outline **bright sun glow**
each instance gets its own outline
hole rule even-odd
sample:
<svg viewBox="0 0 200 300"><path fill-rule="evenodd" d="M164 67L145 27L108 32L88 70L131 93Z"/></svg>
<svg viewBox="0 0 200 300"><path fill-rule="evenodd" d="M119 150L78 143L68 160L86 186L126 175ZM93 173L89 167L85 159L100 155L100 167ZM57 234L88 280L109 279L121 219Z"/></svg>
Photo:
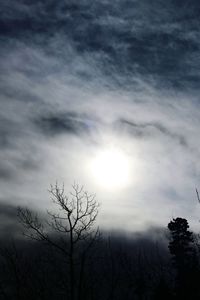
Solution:
<svg viewBox="0 0 200 300"><path fill-rule="evenodd" d="M130 179L129 161L128 156L127 156L122 152L114 148L110 148L98 152L96 156L92 161L91 165L92 173L96 182L100 185L106 188L112 189L117 188L121 188L125 186L129 183Z"/></svg>

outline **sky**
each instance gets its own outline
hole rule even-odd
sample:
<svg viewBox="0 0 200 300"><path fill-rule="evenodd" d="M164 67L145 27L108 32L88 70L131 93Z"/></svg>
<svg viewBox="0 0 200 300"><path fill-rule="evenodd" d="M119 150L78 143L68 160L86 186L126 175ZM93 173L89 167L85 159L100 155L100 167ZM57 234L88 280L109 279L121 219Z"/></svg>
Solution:
<svg viewBox="0 0 200 300"><path fill-rule="evenodd" d="M156 226L166 226L170 219L177 216L186 218L194 229L199 231L200 207L195 192L195 188L200 188L200 140L199 136L200 120L200 51L200 6L199 1L173 0L119 0L113 1L103 0L61 1L43 0L2 0L1 7L0 36L0 87L1 91L0 106L0 204L1 224L9 230L11 222L16 222L12 209L19 205L43 212L52 205L48 191L50 184L65 184L66 194L74 182L84 185L85 189L94 194L101 205L98 221L102 228L133 231L143 230ZM97 157L112 149L122 156L128 169L128 174L123 174L124 162L114 163L115 172L123 175L113 187L109 179L109 172L99 169L101 162ZM102 184L106 177L107 184Z"/></svg>

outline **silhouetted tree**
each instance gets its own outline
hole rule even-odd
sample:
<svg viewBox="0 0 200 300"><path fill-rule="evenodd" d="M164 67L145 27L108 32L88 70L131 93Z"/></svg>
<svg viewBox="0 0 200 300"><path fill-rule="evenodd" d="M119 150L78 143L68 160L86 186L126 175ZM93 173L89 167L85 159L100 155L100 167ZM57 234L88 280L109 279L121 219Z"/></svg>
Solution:
<svg viewBox="0 0 200 300"><path fill-rule="evenodd" d="M195 290L195 298L199 292L197 290L198 286L196 281L198 274L198 267L194 241L194 237L192 232L188 230L189 226L187 220L183 218L176 218L171 221L168 225L168 229L170 230L171 236L171 240L169 244L169 250L173 257L173 264L176 269L176 282L177 292L176 292L178 299L192 299Z"/></svg>
<svg viewBox="0 0 200 300"><path fill-rule="evenodd" d="M19 208L18 213L20 221L27 230L24 234L28 237L35 240L44 242L63 253L69 264L70 280L70 296L72 300L81 298L81 290L82 286L85 262L91 247L93 246L99 236L99 229L93 229L98 213L99 204L95 199L95 195L90 194L83 189L83 188L76 184L72 185L72 191L69 196L65 195L64 186L61 188L56 184L55 186L51 186L50 192L53 201L58 207L58 212L53 212L47 211L48 219L44 221L40 220L37 215L30 211L29 209ZM77 264L80 265L79 274L75 273ZM52 232L57 234L56 238L53 238Z"/></svg>
<svg viewBox="0 0 200 300"><path fill-rule="evenodd" d="M165 300L169 300L173 299L173 296L169 287L165 279L166 278L161 277L155 289L154 294L154 300L161 300L159 299Z"/></svg>

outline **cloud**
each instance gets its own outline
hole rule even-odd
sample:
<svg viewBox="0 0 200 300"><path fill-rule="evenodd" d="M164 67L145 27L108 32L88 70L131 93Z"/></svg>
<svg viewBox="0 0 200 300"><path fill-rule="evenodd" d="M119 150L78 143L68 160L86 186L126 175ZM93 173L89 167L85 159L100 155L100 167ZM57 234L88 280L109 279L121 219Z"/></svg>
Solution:
<svg viewBox="0 0 200 300"><path fill-rule="evenodd" d="M200 149L199 134L200 121L199 114L199 49L200 45L199 26L199 5L197 1L151 1L125 1L119 0L114 3L105 0L97 1L84 0L79 3L75 1L35 1L29 4L22 0L15 3L8 0L2 4L0 74L1 101L0 120L0 187L2 196L10 203L25 203L29 206L33 204L39 209L43 209L49 204L46 190L50 183L57 181L66 182L67 188L73 180L78 180L96 193L102 202L102 223L111 226L124 226L136 229L148 226L152 222L166 224L172 212L197 220L198 212L192 198L193 189L199 186ZM119 194L102 191L89 175L87 164L97 151L110 144L115 144L128 155L132 173L132 185Z"/></svg>
<svg viewBox="0 0 200 300"><path fill-rule="evenodd" d="M35 121L36 125L41 129L41 131L48 135L52 135L64 133L69 134L81 135L82 134L89 134L90 128L90 123L92 126L92 122L87 118L83 116L80 116L78 113L74 112L65 112L67 113L57 114L53 114L49 116L43 116L39 119Z"/></svg>
<svg viewBox="0 0 200 300"><path fill-rule="evenodd" d="M155 133L156 135L160 134L165 135L178 142L181 146L185 147L189 147L186 138L182 135L178 133L174 132L172 132L166 127L161 123L157 122L158 123L151 122L153 123L135 123L131 121L123 119L120 120L116 122L116 127L118 127L120 131L126 130L126 131L139 138L143 138L147 139L152 137Z"/></svg>
<svg viewBox="0 0 200 300"><path fill-rule="evenodd" d="M119 83L118 74L126 78L126 84L133 84L135 76L140 76L160 87L172 87L178 89L198 89L199 73L197 69L197 58L199 51L199 20L198 16L199 6L195 0L189 5L185 2L181 4L181 10L177 1L170 2L158 1L151 3L147 1L118 1L112 4L107 1L92 2L88 0L80 3L73 1L69 3L62 1L56 4L51 1L35 1L32 5L22 2L15 5L10 1L3 5L2 32L3 37L10 37L32 45L38 45L53 55L60 55L60 59L66 58L68 54L64 47L70 44L79 55L88 55L96 60L96 64L103 74L110 77L115 83Z"/></svg>

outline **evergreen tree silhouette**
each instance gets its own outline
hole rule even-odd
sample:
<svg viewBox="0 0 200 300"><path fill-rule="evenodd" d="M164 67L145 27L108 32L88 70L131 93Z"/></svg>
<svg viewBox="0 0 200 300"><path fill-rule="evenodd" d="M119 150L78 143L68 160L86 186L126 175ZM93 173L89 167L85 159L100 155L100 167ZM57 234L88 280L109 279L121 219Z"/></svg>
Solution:
<svg viewBox="0 0 200 300"><path fill-rule="evenodd" d="M196 254L194 241L194 237L192 232L188 230L189 226L187 220L183 218L177 217L179 218L174 219L168 224L168 228L171 234L171 240L169 244L169 250L173 257L173 264L176 270L176 299L197 299L199 296L199 290L197 282L198 278L198 262Z"/></svg>

